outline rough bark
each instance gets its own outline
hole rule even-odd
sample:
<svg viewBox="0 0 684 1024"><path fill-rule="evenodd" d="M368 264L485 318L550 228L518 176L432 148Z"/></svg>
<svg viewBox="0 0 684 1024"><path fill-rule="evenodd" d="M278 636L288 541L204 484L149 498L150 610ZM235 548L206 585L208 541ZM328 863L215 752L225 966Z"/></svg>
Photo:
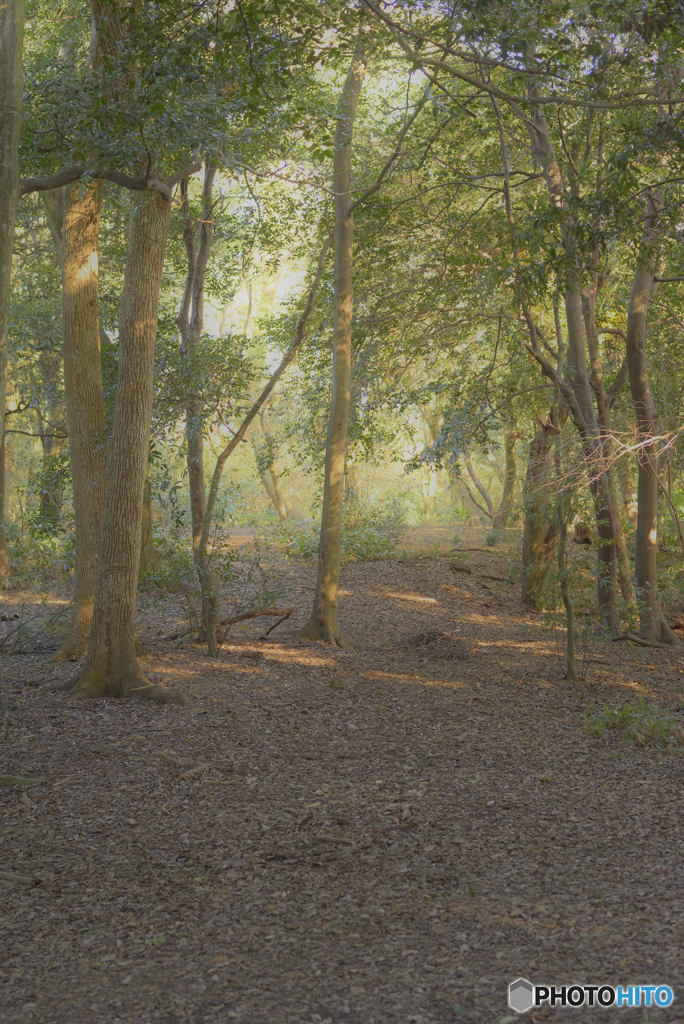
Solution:
<svg viewBox="0 0 684 1024"><path fill-rule="evenodd" d="M75 557L75 580L71 624L67 639L53 659L59 661L82 655L87 648L93 609L105 485L106 451L106 422L101 364L100 331L98 308L98 239L100 208L100 188L82 191L77 183L67 187L64 210L62 295L64 330L63 350L66 415L72 483L76 540Z"/></svg>
<svg viewBox="0 0 684 1024"><path fill-rule="evenodd" d="M353 288L352 276L353 256L352 172L351 165L353 129L357 105L366 71L366 56L362 44L358 42L343 89L336 126L333 185L335 196L336 235L335 240L333 344L332 394L326 451L322 516L318 561L317 587L311 614L303 633L304 637L346 647L337 620L345 475L345 459L351 396L351 367Z"/></svg>
<svg viewBox="0 0 684 1024"><path fill-rule="evenodd" d="M149 568L154 567L156 559L153 534L152 517L150 465L148 460L143 490L141 535L140 544L140 561L139 572L143 572Z"/></svg>
<svg viewBox="0 0 684 1024"><path fill-rule="evenodd" d="M134 620L139 565L143 491L150 438L158 300L170 218L170 203L152 192L134 203L125 272L119 311L119 365L110 450L106 476L105 498L93 615L88 652L83 669L68 689L75 697L105 697L138 696L168 702L187 703L185 696L149 683L137 662Z"/></svg>
<svg viewBox="0 0 684 1024"><path fill-rule="evenodd" d="M10 309L10 288L16 212L21 187L18 152L21 122L23 74L22 52L24 25L24 0L10 0L0 6L0 444L4 447L8 329ZM10 566L4 524L5 516L4 489L0 493L0 580L9 576Z"/></svg>

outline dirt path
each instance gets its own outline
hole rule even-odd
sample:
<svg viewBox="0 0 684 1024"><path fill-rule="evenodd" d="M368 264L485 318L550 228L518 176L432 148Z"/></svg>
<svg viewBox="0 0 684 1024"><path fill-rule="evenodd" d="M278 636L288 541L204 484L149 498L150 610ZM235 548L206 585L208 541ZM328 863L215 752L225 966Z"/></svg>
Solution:
<svg viewBox="0 0 684 1024"><path fill-rule="evenodd" d="M359 650L351 654L299 642L278 630L274 643L258 643L253 629L237 630L217 661L156 638L160 612L148 597L142 600L150 677L185 689L194 699L190 710L128 702L74 703L43 688L74 668L47 668L33 656L6 657L0 692L0 772L44 778L39 786L0 789L2 870L41 884L23 884L0 875L0 1021L74 1024L242 1022L252 1024L444 1024L508 1019L507 984L521 974L536 983L670 983L680 1001L663 1011L592 1010L590 1020L684 1022L683 761L585 737L581 714L590 701L613 704L642 695L671 709L682 704L684 655L612 644L596 648L583 690L568 689L542 621L519 605L517 587L490 577L507 575L506 558L485 552L463 557L467 572L453 570L445 556L346 567L341 621ZM299 624L307 617L314 578L313 565L290 568ZM448 639L424 648L406 640L421 633ZM166 630L181 613L168 603ZM564 1015L551 1009L533 1019L554 1020Z"/></svg>

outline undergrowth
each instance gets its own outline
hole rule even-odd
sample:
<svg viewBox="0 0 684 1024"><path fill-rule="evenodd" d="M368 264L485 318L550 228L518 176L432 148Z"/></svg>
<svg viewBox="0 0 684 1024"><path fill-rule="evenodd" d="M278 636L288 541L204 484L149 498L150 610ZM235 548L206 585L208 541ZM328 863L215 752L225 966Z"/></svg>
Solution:
<svg viewBox="0 0 684 1024"><path fill-rule="evenodd" d="M684 752L684 723L680 712L671 713L649 704L643 698L636 704L626 705L619 709L604 707L603 709L589 708L584 711L584 727L588 736L602 737L609 730L614 730L622 735L623 742L638 747L651 746L673 752Z"/></svg>
<svg viewBox="0 0 684 1024"><path fill-rule="evenodd" d="M342 562L346 564L354 562L371 561L397 556L397 544L407 528L407 514L403 505L397 498L368 503L360 499L345 500L342 539ZM315 558L318 554L320 530L320 523L303 523L290 520L278 526L275 532L275 539L283 546L286 557L297 559Z"/></svg>

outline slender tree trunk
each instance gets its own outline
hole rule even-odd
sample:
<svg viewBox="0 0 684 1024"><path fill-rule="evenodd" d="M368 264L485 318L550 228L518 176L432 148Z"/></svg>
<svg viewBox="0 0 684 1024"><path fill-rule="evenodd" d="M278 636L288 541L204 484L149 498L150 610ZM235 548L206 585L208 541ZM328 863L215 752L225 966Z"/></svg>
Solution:
<svg viewBox="0 0 684 1024"><path fill-rule="evenodd" d="M556 428L553 411L546 421L538 421L535 435L530 446L524 493L525 518L522 547L522 557L521 594L523 602L530 607L537 609L542 606L544 587L557 537L558 521L552 495L555 488L553 477L552 447Z"/></svg>
<svg viewBox="0 0 684 1024"><path fill-rule="evenodd" d="M652 249L648 261L639 264L635 272L628 312L626 335L626 347L631 395L637 422L639 446L638 455L637 520L636 533L635 576L642 634L645 639L657 640L664 632L668 636L660 607L657 589L658 499L658 454L656 437L658 433L658 416L650 386L645 341L648 309L653 282L655 259L652 250L660 235L659 212L651 196L647 200L647 218L643 245Z"/></svg>
<svg viewBox="0 0 684 1024"><path fill-rule="evenodd" d="M567 366L576 402L584 422L583 440L586 465L590 477L599 539L598 552L597 595L600 615L603 626L614 636L618 631L616 604L616 541L614 516L606 478L606 466L587 365L581 295L581 258L571 216L567 210L564 180L556 157L543 107L538 104L532 117L530 135L534 151L542 166L551 200L554 206L565 213L561 226L564 244L569 263L565 284L565 306L567 329ZM533 82L528 91L531 101L537 100L540 95L539 87Z"/></svg>
<svg viewBox="0 0 684 1024"><path fill-rule="evenodd" d="M613 433L611 423L611 404L614 396L607 394L604 382L599 342L599 334L596 323L596 303L599 287L598 262L598 251L593 256L593 266L589 284L582 289L581 304L591 368L590 384L596 397L597 411L597 424L600 437L604 471L596 482L595 503L600 540L598 554L601 571L599 575L599 587L603 578L613 588L616 570L619 579L621 592L630 614L636 614L636 601L631 576L631 568L625 541L615 483ZM609 621L613 621L613 628L617 629L617 619L613 602L609 602L606 612Z"/></svg>
<svg viewBox="0 0 684 1024"><path fill-rule="evenodd" d="M0 442L4 448L8 330L10 309L10 290L16 211L20 188L19 161L18 152L22 110L23 70L22 56L24 23L24 0L9 0L0 6ZM4 489L0 494L0 580L9 577L10 565L4 525L5 520Z"/></svg>
<svg viewBox="0 0 684 1024"><path fill-rule="evenodd" d="M317 587L310 618L302 636L341 646L347 646L341 635L337 620L340 569L346 447L351 395L351 367L353 288L352 280L353 250L352 177L351 171L352 137L356 109L366 70L366 57L361 43L356 48L343 90L335 137L334 180L336 233L335 245L333 348L332 395L326 451L324 486Z"/></svg>
<svg viewBox="0 0 684 1024"><path fill-rule="evenodd" d="M195 245L194 227L190 207L187 181L181 182L181 193L184 206L184 224L183 237L186 250L187 268L185 288L177 318L180 334L180 348L185 360L187 387L185 405L187 462L190 499L193 554L202 593L202 631L206 635L211 593L218 586L214 573L202 571L200 564L200 546L206 509L206 485L203 454L204 409L200 386L201 354L201 341L204 322L204 284L214 232L214 205L212 197L216 166L209 157L206 163L203 186L199 238L199 247Z"/></svg>
<svg viewBox="0 0 684 1024"><path fill-rule="evenodd" d="M494 516L494 508L486 488L477 475L471 461L470 454L466 452L464 458L464 462L467 470L476 488L486 505L486 512L490 519Z"/></svg>
<svg viewBox="0 0 684 1024"><path fill-rule="evenodd" d="M287 368L294 359L303 341L309 316L324 273L325 261L333 240L331 233L323 244L319 253L315 274L307 294L303 310L297 323L292 343L260 394L255 401L232 439L219 456L216 462L207 499L207 503L199 549L199 559L200 571L205 577L203 585L210 598L207 610L207 648L210 656L216 656L218 649L218 631L220 616L219 611L220 605L217 587L211 584L211 562L209 546L214 511L223 470L230 456L245 436L250 426Z"/></svg>
<svg viewBox="0 0 684 1024"><path fill-rule="evenodd" d="M133 206L131 230L119 314L119 369L107 474L93 617L87 657L82 670L68 689L77 697L141 696L166 702L187 703L185 696L148 683L138 664L134 631L134 618L139 567L143 493L150 438L158 300L170 218L170 203L155 193L145 193Z"/></svg>
<svg viewBox="0 0 684 1024"><path fill-rule="evenodd" d="M492 521L493 531L500 531L505 529L506 523L513 507L517 475L516 444L519 435L517 429L511 426L507 426L504 431L505 470L503 490L500 505Z"/></svg>
<svg viewBox="0 0 684 1024"><path fill-rule="evenodd" d="M72 483L76 540L75 559L75 580L71 624L67 639L52 660L60 661L81 656L87 648L93 609L105 485L106 453L106 423L102 375L98 307L98 238L101 196L99 188L89 189L82 195L80 183L67 186L64 207L62 300L63 304L64 338L63 348L66 415Z"/></svg>

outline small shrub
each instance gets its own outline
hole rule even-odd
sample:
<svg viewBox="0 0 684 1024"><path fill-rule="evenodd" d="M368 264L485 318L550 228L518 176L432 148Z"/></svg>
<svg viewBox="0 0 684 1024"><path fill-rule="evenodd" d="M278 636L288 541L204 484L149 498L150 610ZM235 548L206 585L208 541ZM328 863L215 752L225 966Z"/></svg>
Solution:
<svg viewBox="0 0 684 1024"><path fill-rule="evenodd" d="M75 556L75 534L71 531L67 533L55 534L43 533L30 527L24 536L20 536L15 524L11 524L7 530L8 544L10 552L10 575L11 585L20 589L27 588L40 588L66 580L74 566Z"/></svg>
<svg viewBox="0 0 684 1024"><path fill-rule="evenodd" d="M395 554L398 543L406 528L406 515L402 504L396 498L382 502L378 501L368 504L356 499L345 502L342 543L342 562L370 561L390 557Z"/></svg>
<svg viewBox="0 0 684 1024"><path fill-rule="evenodd" d="M684 744L684 725L681 713L671 713L646 703L642 697L638 704L627 705L620 709L612 709L604 706L603 710L587 709L584 714L584 724L587 735L594 736L602 736L609 730L615 730L621 733L624 741L637 747L650 746L667 750L681 749Z"/></svg>

